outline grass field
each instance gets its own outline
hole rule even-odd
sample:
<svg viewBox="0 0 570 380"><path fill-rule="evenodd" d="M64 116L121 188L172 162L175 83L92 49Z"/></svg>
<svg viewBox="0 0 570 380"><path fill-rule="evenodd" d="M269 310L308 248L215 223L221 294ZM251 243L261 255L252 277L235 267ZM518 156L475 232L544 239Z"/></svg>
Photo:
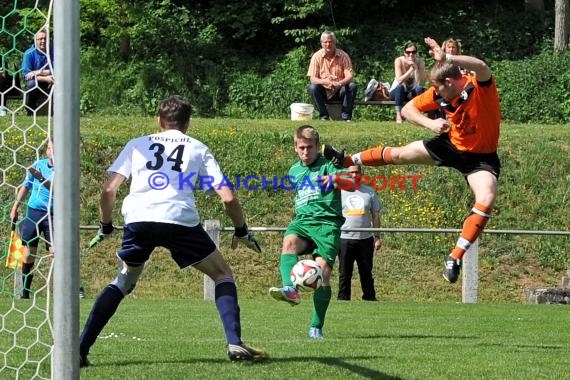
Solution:
<svg viewBox="0 0 570 380"><path fill-rule="evenodd" d="M241 310L243 338L246 343L266 350L270 355L269 362L254 364L231 364L227 358L223 331L213 301L179 300L126 299L92 348L90 358L92 366L81 370L81 378L88 380L127 379L139 380L232 379L418 379L489 379L506 380L570 379L568 350L570 317L567 305L497 305L483 304L332 301L325 326L325 341L312 341L306 336L311 310L310 295L305 293L304 301L297 308L265 298L258 300L241 300ZM33 316L28 314L29 329L18 334L18 342L34 341ZM20 379L32 379L35 365L27 364L20 371ZM94 300L81 301L81 327ZM11 343L9 334L2 333L0 337L0 347ZM26 311L30 301L18 300L15 307ZM39 371L46 377L50 366L46 362ZM33 358L35 349L46 349L37 343L28 353ZM12 379L7 372L0 371L0 379ZM7 304L0 305L3 314ZM14 360L13 355L7 355L10 362Z"/></svg>
<svg viewBox="0 0 570 380"><path fill-rule="evenodd" d="M236 379L449 379L492 379L503 380L570 379L568 347L570 315L565 305L499 305L483 304L332 301L325 326L325 341L313 341L306 338L312 303L307 293L301 305L294 307L265 298L258 300L241 300L241 309L243 338L246 343L266 350L270 355L269 362L254 364L231 364L227 358L222 327L213 302L196 300L159 300L126 298L89 353L92 366L81 370L81 378L100 380L127 378L135 380ZM39 366L23 360L24 354L32 361L46 354L49 347L38 341L38 337L47 332L41 312L30 307L30 301L17 300L11 313L6 313L9 303L0 303L0 313L4 315L0 347L19 345L5 356L6 363L19 368L18 373L4 368L0 369L0 379L31 379L38 375L49 378L49 359ZM94 300L81 301L81 327L85 320ZM16 341L6 331L19 329ZM18 317L21 313L26 315L25 328Z"/></svg>
<svg viewBox="0 0 570 380"><path fill-rule="evenodd" d="M306 296L300 306L294 307L268 299L241 301L243 338L245 342L268 351L271 358L268 362L253 365L229 363L226 355L223 331L213 302L202 301L126 299L93 347L90 356L93 366L81 370L81 378L86 380L131 379L135 380L180 379L448 379L516 379L570 379L568 350L570 317L567 306L545 305L495 305L443 303L353 302L332 301L326 321L324 341L311 341L306 337L311 310L310 297ZM91 306L92 300L81 301L81 320L84 321Z"/></svg>

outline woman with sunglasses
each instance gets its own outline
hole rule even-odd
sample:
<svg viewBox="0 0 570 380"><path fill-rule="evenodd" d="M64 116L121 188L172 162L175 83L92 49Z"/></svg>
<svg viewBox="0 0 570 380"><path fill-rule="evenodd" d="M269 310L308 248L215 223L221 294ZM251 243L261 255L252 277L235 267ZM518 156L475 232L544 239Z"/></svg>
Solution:
<svg viewBox="0 0 570 380"><path fill-rule="evenodd" d="M402 118L401 110L405 102L426 91L423 85L425 81L425 62L417 56L417 44L409 41L404 47L404 55L396 58L394 64L395 78L390 89L390 98L395 101L396 119L396 123L401 124L403 119Z"/></svg>

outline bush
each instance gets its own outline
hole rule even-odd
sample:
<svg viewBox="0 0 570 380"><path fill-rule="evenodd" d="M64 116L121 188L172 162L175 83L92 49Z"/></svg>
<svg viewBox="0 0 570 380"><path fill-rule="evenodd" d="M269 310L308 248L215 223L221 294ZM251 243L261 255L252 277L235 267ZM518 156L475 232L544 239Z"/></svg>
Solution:
<svg viewBox="0 0 570 380"><path fill-rule="evenodd" d="M265 77L252 72L237 76L235 80L231 83L228 91L229 103L224 112L228 115L234 117L273 118L283 118L288 116L290 104L296 102L311 102L307 91L308 81L306 75L310 57L309 53L304 47L293 50L285 55L283 59L275 64L275 68Z"/></svg>
<svg viewBox="0 0 570 380"><path fill-rule="evenodd" d="M157 100L173 93L189 96L196 109L196 115L266 118L286 118L292 102L309 102L306 74L310 56L318 47L318 34L325 29L334 30L339 38L338 46L350 55L355 69L359 98L370 78L391 82L393 78L393 61L406 40L416 41L421 55L429 65L432 61L422 40L430 34L439 41L451 36L461 40L464 52L485 59L494 65L503 101L503 114L508 120L545 122L568 121L570 106L568 84L570 74L563 64L569 53L559 55L548 53L553 43L543 40L552 35L554 17L552 4L547 4L544 15L526 11L520 2L439 2L436 9L428 2L363 1L347 4L336 14L334 26L323 24L322 11L330 7L323 2L292 6L285 13L278 1L265 2L262 6L244 7L242 11L224 1L212 8L201 1L192 7L169 1L153 1L125 6L124 2L84 0L82 18L81 108L83 112L105 112L115 114L154 114ZM356 119L393 118L393 109L386 107L357 107L354 115ZM401 24L401 14L406 14L407 23ZM361 18L371 13L378 17ZM542 97L549 102L538 103Z"/></svg>
<svg viewBox="0 0 570 380"><path fill-rule="evenodd" d="M109 64L112 60L102 49L90 48L82 56L81 99L80 103L82 112L106 112L125 115L134 114L140 114L155 115L158 103L162 99L173 94L178 94L190 98L196 107L208 110L209 106L204 104L204 96L198 97L198 93L205 94L209 92L204 88L187 87L185 76L177 71L170 61L162 58L157 58L151 62L139 61L130 63L116 62Z"/></svg>
<svg viewBox="0 0 570 380"><path fill-rule="evenodd" d="M544 123L562 123L570 121L570 68L568 64L570 57L570 52L556 53L545 49L542 53L532 58L521 61L505 61L497 63L493 68L496 75L501 99L502 115L504 119L520 122L538 121Z"/></svg>

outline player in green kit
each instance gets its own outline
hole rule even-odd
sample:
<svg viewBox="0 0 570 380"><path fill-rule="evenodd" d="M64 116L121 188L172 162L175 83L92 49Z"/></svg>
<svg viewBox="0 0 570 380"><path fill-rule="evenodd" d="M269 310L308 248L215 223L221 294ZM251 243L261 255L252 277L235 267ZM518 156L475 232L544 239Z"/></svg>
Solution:
<svg viewBox="0 0 570 380"><path fill-rule="evenodd" d="M290 276L291 269L297 263L299 255L310 254L323 270L323 284L313 293L313 313L308 336L313 339L323 339L323 328L325 317L331 298L330 276L340 245L340 234L344 219L342 212L341 191L340 184L343 190L354 191L354 180L342 169L340 170L320 155L320 143L318 131L310 125L303 125L297 129L294 138L294 148L300 160L293 164L289 170L288 176L292 181L295 192L295 217L287 228L283 241L279 267L282 280L282 287L273 287L269 289L270 295L277 300L287 302L294 306L300 303L300 296L293 286Z"/></svg>

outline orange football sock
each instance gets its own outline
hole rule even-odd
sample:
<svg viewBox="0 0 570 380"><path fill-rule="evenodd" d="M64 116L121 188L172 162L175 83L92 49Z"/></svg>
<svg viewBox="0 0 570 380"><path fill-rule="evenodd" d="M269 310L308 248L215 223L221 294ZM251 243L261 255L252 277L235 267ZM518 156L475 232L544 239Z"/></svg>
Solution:
<svg viewBox="0 0 570 380"><path fill-rule="evenodd" d="M457 260L460 260L471 245L476 240L483 230L487 222L490 217L491 207L485 206L476 202L471 212L465 220L463 226L459 239L458 239L455 247L451 253L451 257Z"/></svg>
<svg viewBox="0 0 570 380"><path fill-rule="evenodd" d="M393 164L391 153L391 148L389 147L377 146L379 147L369 149L364 151L360 153L360 163L365 166L381 166L389 164Z"/></svg>

